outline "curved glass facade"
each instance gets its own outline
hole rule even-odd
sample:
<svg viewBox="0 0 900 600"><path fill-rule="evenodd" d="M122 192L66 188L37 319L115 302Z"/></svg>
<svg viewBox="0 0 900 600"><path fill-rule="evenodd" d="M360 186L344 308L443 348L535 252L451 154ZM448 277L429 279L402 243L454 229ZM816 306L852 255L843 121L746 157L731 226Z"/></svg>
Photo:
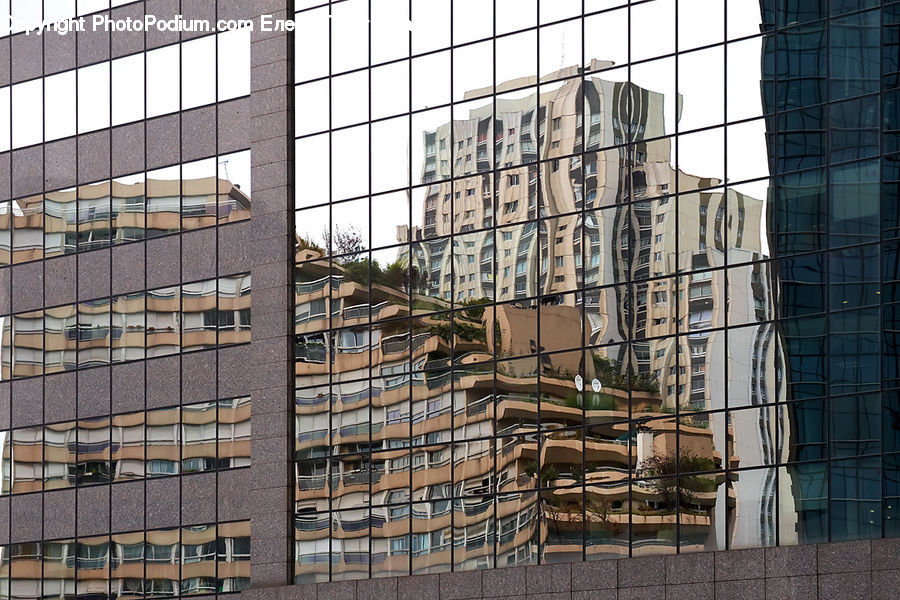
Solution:
<svg viewBox="0 0 900 600"><path fill-rule="evenodd" d="M295 579L308 582L633 556L797 544L895 535L900 486L900 410L892 285L897 278L896 105L899 4L884 2L775 2L700 0L529 2L351 0L299 10L296 45L295 454Z"/></svg>

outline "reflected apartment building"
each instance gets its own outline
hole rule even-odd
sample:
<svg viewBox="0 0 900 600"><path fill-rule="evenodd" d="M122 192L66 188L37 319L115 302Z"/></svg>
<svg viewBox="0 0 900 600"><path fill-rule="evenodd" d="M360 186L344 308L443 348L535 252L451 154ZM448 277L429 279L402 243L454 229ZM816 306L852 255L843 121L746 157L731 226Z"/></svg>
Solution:
<svg viewBox="0 0 900 600"><path fill-rule="evenodd" d="M412 195L413 226L397 226L399 248L393 263L381 266L356 247L345 257L328 258L317 244L298 238L295 308L296 356L296 577L304 582L378 575L437 572L551 562L703 550L760 543L759 537L774 536L773 480L739 486L739 475L721 470L740 467L743 451L758 465L774 450L774 411L705 412L724 408L728 380L731 406L775 402L775 357L769 274L762 263L729 271L732 299L725 299L725 263L750 263L764 257L764 201L721 186L724 182L675 170L670 139L664 137L663 95L628 83L606 80L601 76L573 77L539 94L499 94L523 83L498 84L498 97L473 102L468 117L422 133L424 200ZM736 329L726 348L725 319ZM578 75L574 66L547 79ZM628 149L599 150L632 140Z"/></svg>
<svg viewBox="0 0 900 600"><path fill-rule="evenodd" d="M243 397L33 426L0 431L1 456L0 495L18 495L239 468L250 466L250 397ZM245 273L0 317L0 381L56 374L250 342L250 273ZM66 597L103 597L138 598L239 591L250 581L249 521L223 523L15 544L0 548L0 593L5 598ZM164 179L137 177L91 184L2 203L0 222L0 259L16 264L147 239L182 230L201 229L250 219L250 198L235 183L215 176L183 180L177 167Z"/></svg>

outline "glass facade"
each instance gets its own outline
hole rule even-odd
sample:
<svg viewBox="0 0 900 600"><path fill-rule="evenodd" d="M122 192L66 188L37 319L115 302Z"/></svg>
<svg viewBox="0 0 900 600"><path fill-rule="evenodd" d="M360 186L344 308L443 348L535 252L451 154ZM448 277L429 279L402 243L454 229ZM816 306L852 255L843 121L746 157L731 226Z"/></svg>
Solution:
<svg viewBox="0 0 900 600"><path fill-rule="evenodd" d="M251 344L251 141L246 122L250 111L250 28L216 32L215 21L244 19L243 3L109 0L0 0L0 600L150 598L233 593L251 586L251 512L242 499L251 485L251 392L245 367ZM94 28L94 15L116 20L173 19L182 12L187 19L204 18L214 29L183 32ZM30 27L85 16L81 29L26 31Z"/></svg>
<svg viewBox="0 0 900 600"><path fill-rule="evenodd" d="M871 1L626 0L346 0L297 2L295 47L296 229L294 304L295 446L295 581L307 582L896 536L900 472L898 364L892 306L898 256L896 129L900 3Z"/></svg>
<svg viewBox="0 0 900 600"><path fill-rule="evenodd" d="M197 525L186 527L60 540L28 542L0 547L0 589L5 597L27 598L40 597L112 597L132 599L223 593L240 591L250 584L250 522L238 522Z"/></svg>

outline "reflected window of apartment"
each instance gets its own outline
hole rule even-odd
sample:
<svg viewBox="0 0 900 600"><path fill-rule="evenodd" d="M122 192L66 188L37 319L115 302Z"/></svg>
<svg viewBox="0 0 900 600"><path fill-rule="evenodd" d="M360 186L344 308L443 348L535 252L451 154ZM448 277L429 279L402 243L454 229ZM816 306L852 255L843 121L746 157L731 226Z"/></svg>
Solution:
<svg viewBox="0 0 900 600"><path fill-rule="evenodd" d="M145 201L147 237L153 237L180 230L181 192L181 172L180 165L148 172L146 176L146 192Z"/></svg>

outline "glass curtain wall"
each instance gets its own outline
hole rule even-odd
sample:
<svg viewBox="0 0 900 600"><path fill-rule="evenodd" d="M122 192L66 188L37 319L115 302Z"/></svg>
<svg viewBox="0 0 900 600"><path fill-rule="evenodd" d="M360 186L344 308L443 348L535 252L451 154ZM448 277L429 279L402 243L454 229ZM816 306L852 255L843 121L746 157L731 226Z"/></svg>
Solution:
<svg viewBox="0 0 900 600"><path fill-rule="evenodd" d="M298 1L296 48L295 449L295 573L298 583L881 536L897 503L897 399L889 393L892 342L883 290L890 291L894 203L881 177L892 177L890 118L896 81L897 4L831 2L831 11L809 12L806 2L767 3L754 0L543 1L529 0L348 0L327 5Z"/></svg>

